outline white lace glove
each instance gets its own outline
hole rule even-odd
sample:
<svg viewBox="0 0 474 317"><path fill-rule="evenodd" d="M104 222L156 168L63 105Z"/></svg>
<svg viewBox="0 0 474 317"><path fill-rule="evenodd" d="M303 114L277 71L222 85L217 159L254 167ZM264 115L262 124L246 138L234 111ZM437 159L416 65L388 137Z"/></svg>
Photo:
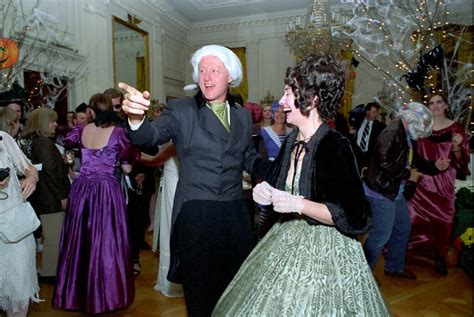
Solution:
<svg viewBox="0 0 474 317"><path fill-rule="evenodd" d="M269 205L272 203L271 198L271 194L274 189L273 187L266 182L263 182L258 184L254 187L252 195L253 195L253 200L257 203L261 205Z"/></svg>
<svg viewBox="0 0 474 317"><path fill-rule="evenodd" d="M280 213L291 213L295 212L301 214L302 209L304 208L303 203L303 196L298 196L292 195L284 191L276 189L272 189L271 194L271 201L274 207L274 210Z"/></svg>

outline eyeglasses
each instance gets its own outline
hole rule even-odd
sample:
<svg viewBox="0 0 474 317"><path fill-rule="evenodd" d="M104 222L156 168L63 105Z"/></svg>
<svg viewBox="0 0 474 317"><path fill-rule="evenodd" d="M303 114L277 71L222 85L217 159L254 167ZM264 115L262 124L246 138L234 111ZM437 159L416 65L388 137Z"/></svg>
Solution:
<svg viewBox="0 0 474 317"><path fill-rule="evenodd" d="M116 104L112 106L115 108L113 109L117 110L121 108L123 106L120 104Z"/></svg>

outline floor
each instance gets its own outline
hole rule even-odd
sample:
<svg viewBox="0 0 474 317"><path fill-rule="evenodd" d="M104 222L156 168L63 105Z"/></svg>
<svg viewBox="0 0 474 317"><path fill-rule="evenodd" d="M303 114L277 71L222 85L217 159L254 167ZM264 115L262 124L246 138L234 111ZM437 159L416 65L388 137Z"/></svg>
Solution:
<svg viewBox="0 0 474 317"><path fill-rule="evenodd" d="M473 296L472 279L463 271L459 268L450 268L448 277L440 277L434 270L434 263L424 258L408 255L407 267L417 273L418 279L412 281L392 278L384 276L382 262L377 266L375 274L381 285L381 291L391 312L394 317L424 317L473 316ZM138 317L164 316L175 317L186 316L185 304L183 298L173 299L167 298L153 289L155 283L158 260L158 256L150 251L141 251L142 272L136 279L136 297L134 302L128 309L102 315L106 316ZM35 304L31 307L29 317L64 316L84 316L80 313L54 310L51 306L51 298L54 285L42 284L40 294L45 301L39 304Z"/></svg>

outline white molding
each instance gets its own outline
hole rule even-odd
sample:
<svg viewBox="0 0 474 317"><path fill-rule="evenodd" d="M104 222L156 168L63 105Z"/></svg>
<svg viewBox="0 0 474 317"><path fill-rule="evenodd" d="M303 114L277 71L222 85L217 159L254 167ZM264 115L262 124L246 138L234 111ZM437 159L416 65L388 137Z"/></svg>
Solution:
<svg viewBox="0 0 474 317"><path fill-rule="evenodd" d="M158 43L162 43L163 39L163 37L166 33L162 26L158 23L153 26L153 29L151 33L151 38L154 42Z"/></svg>
<svg viewBox="0 0 474 317"><path fill-rule="evenodd" d="M99 1L93 0L82 0L82 8L87 12L99 15L105 18L107 18L110 14L108 9L108 5L109 5L111 1L109 0L103 0Z"/></svg>
<svg viewBox="0 0 474 317"><path fill-rule="evenodd" d="M66 56L70 58L79 60L83 60L86 56L79 54L79 50L74 48L63 45L51 43L49 46L40 40L26 36L23 41L24 41L22 45L24 45L27 53L30 48L34 47L34 49L40 49L46 50L52 52L57 52L62 55Z"/></svg>
<svg viewBox="0 0 474 317"><path fill-rule="evenodd" d="M228 1L222 0L187 0L190 2L197 8L204 10L214 9L221 8L227 8L244 5L248 5L265 2L263 1L265 0L226 0Z"/></svg>
<svg viewBox="0 0 474 317"><path fill-rule="evenodd" d="M118 17L127 22L127 13L135 16L141 20L140 24L136 25L139 28L147 32L147 26L152 26L159 23L159 19L157 17L159 12L157 8L145 2L139 2L133 3L133 7L129 1L125 0L113 0L112 4L123 11L120 16L108 11L109 15L113 15Z"/></svg>
<svg viewBox="0 0 474 317"><path fill-rule="evenodd" d="M295 10L291 11L279 12L272 15L265 14L261 14L252 16L248 16L242 21L243 17L226 19L219 19L211 21L194 23L191 26L191 32L195 32L226 29L246 27L252 27L273 24L285 24L289 22L293 17L305 14L305 10Z"/></svg>
<svg viewBox="0 0 474 317"><path fill-rule="evenodd" d="M184 31L189 31L190 27L190 22L171 7L169 5L165 0L144 0L148 5L156 9L157 13L163 18L180 27Z"/></svg>
<svg viewBox="0 0 474 317"><path fill-rule="evenodd" d="M182 38L176 35L171 32L167 31L163 29L161 33L162 35L162 39L166 38L167 37L176 41L180 43L181 44L186 45L188 41L187 40L186 38Z"/></svg>
<svg viewBox="0 0 474 317"><path fill-rule="evenodd" d="M144 36L141 34L126 34L122 35L115 35L115 40L118 41L136 40L143 40Z"/></svg>

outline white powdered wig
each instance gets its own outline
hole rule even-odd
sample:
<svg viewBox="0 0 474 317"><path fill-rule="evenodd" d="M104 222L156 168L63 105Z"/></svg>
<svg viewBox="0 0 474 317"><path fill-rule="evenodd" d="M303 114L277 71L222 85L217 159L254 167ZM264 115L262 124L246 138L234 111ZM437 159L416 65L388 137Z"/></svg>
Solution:
<svg viewBox="0 0 474 317"><path fill-rule="evenodd" d="M243 76L242 65L239 59L234 52L227 48L223 46L217 45L207 45L197 50L193 55L191 59L191 63L193 67L193 79L195 83L198 83L198 77L199 71L198 67L201 60L204 56L214 56L220 59L228 71L232 80L230 86L235 87L239 86ZM184 88L190 90L194 89L196 86L189 85Z"/></svg>

